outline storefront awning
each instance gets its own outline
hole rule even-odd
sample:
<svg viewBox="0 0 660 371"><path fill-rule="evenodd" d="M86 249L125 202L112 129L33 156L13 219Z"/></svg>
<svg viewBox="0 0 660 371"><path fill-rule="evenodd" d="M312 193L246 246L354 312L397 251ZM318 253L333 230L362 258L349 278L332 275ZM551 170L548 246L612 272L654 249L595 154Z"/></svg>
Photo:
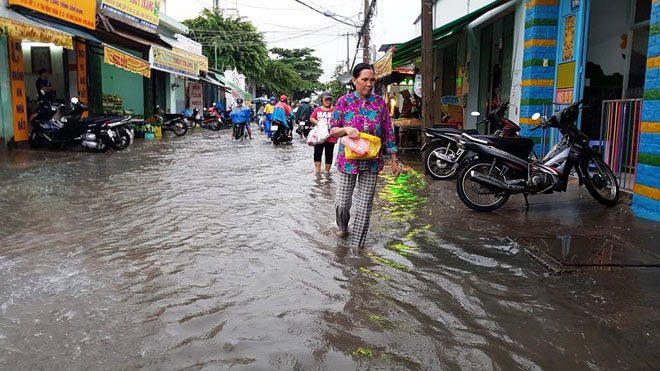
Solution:
<svg viewBox="0 0 660 371"><path fill-rule="evenodd" d="M148 62L108 45L104 45L104 63L112 65L134 73L139 74L150 79L150 66Z"/></svg>
<svg viewBox="0 0 660 371"><path fill-rule="evenodd" d="M464 16L457 19L433 30L433 42L437 41L454 33L462 29L475 19L500 4L504 0L495 0L489 4ZM395 67L407 63L411 60L420 56L421 56L421 35L405 43L398 45L395 49L392 62L392 66Z"/></svg>
<svg viewBox="0 0 660 371"><path fill-rule="evenodd" d="M203 55L199 55L185 50L185 45L181 42L175 39L159 34L160 39L171 47L173 52L184 56L197 61L200 71L207 72L208 70L208 59Z"/></svg>
<svg viewBox="0 0 660 371"><path fill-rule="evenodd" d="M0 35L6 35L14 37L18 39L29 40L35 42L51 43L69 49L73 49L73 42L71 34L57 30L34 21L8 8L0 7Z"/></svg>
<svg viewBox="0 0 660 371"><path fill-rule="evenodd" d="M103 43L98 39L87 32L79 29L48 20L35 16L26 14L25 16L30 19L36 22L44 25L67 33L84 39L99 44Z"/></svg>
<svg viewBox="0 0 660 371"><path fill-rule="evenodd" d="M392 61L393 51L391 50L385 54L382 58L373 63L374 71L375 69L376 79L378 79L390 75L392 72Z"/></svg>
<svg viewBox="0 0 660 371"><path fill-rule="evenodd" d="M206 76L201 75L200 78L201 81L214 85L222 89L223 90L227 90L227 88L225 85L211 77L211 76L207 74Z"/></svg>
<svg viewBox="0 0 660 371"><path fill-rule="evenodd" d="M200 71L198 62L182 55L157 46L152 46L150 53L150 62L151 68L174 74L180 75L191 79L198 80Z"/></svg>
<svg viewBox="0 0 660 371"><path fill-rule="evenodd" d="M241 95L242 95L245 100L252 100L253 96L249 93L227 80L226 80L222 74L213 72L208 72L208 74L219 81L224 84L231 89Z"/></svg>

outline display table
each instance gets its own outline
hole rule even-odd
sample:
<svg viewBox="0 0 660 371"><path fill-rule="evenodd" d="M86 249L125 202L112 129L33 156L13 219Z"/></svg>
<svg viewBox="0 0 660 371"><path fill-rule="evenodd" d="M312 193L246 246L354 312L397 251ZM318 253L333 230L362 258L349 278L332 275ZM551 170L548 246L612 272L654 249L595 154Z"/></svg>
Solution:
<svg viewBox="0 0 660 371"><path fill-rule="evenodd" d="M421 119L409 118L399 119L392 120L394 127L395 135L397 142L397 146L399 150L412 150L410 149L419 150L422 146L422 131L423 125ZM443 123L436 123L433 127L455 127L454 125Z"/></svg>

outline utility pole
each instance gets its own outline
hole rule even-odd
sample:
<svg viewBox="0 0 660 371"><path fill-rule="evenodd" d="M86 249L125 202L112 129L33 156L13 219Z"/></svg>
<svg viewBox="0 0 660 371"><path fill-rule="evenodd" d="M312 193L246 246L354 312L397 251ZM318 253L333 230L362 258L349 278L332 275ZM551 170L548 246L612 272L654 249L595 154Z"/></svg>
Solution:
<svg viewBox="0 0 660 371"><path fill-rule="evenodd" d="M370 29L369 24L371 15L369 11L370 7L370 3L369 0L364 0L364 20L363 33L364 31L363 38L363 63L370 63Z"/></svg>
<svg viewBox="0 0 660 371"><path fill-rule="evenodd" d="M433 72L434 68L433 55L433 0L422 0L422 38L421 42L422 58L422 123L424 128L432 128L434 124L433 88L434 80ZM429 141L426 136L422 136L425 142Z"/></svg>
<svg viewBox="0 0 660 371"><path fill-rule="evenodd" d="M346 46L347 56L346 61L347 73L350 73L350 38L349 40L350 34L348 33L346 33L346 39L347 43Z"/></svg>

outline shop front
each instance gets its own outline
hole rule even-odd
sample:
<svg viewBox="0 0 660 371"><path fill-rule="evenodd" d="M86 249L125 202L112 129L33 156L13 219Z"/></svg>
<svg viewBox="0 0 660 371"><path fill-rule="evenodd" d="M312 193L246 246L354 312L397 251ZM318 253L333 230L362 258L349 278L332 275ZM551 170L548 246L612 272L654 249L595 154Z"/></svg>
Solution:
<svg viewBox="0 0 660 371"><path fill-rule="evenodd" d="M190 107L191 97L200 110L203 103L203 94L200 82L200 70L198 61L162 47L152 46L149 55L149 62L152 69L169 74L170 88L171 90L169 106L170 112L181 112ZM194 98L191 94L195 94Z"/></svg>
<svg viewBox="0 0 660 371"><path fill-rule="evenodd" d="M633 210L639 215L660 220L660 183L657 178L660 168L660 115L655 108L660 97L658 91L656 61L660 48L654 18L660 16L660 3L650 0L628 0L613 2L602 0L533 0L526 3L527 10L521 108L521 123L527 124L524 132L537 141L543 153L558 140L558 134L551 131L544 133L528 131L537 123L530 119L535 111L549 115L570 103L581 100L585 102L578 125L593 140L592 145L602 152L605 160L618 177L621 188L634 192Z"/></svg>
<svg viewBox="0 0 660 371"><path fill-rule="evenodd" d="M515 27L512 19L516 11L514 6L500 1L492 1L485 6L437 28L433 32L434 92L433 96L434 116L434 125L461 128L475 128L476 121L468 113L472 111L478 111L484 114L500 103L509 101L511 89L515 84L513 80L514 32ZM404 43L395 46L392 61L392 70L402 69L407 72L390 81L387 92L390 102L395 101L400 111L411 112L408 108L404 109L402 101L415 112L421 100L421 77L418 73L422 70L421 47L421 36ZM421 120L395 120L395 125L403 130L421 129ZM490 131L494 128L481 127L482 132ZM397 96L396 91L404 92ZM420 115L413 113L412 117Z"/></svg>
<svg viewBox="0 0 660 371"><path fill-rule="evenodd" d="M150 114L149 109L145 109L145 101L143 85L143 79L152 77L149 63L141 58L142 53L125 47L113 46L105 44L102 49L103 59L101 66L102 101L103 113L107 114L141 116L145 117Z"/></svg>
<svg viewBox="0 0 660 371"><path fill-rule="evenodd" d="M100 25L97 32L104 45L90 51L93 60L95 81L101 82L90 87L91 105L95 112L110 114L132 115L139 118L151 115L155 98L151 87L153 83L151 66L148 61L151 45L163 45L156 32L159 22L159 0L145 0L138 2L127 0L98 0Z"/></svg>
<svg viewBox="0 0 660 371"><path fill-rule="evenodd" d="M55 94L58 99L66 100L70 97L68 89L69 83L76 84L76 80L69 81L68 67L69 53L75 60L74 39L73 35L37 22L6 6L4 0L0 9L0 57L3 61L0 65L0 112L2 120L0 131L0 137L7 141L22 142L28 140L29 126L29 118L34 109L37 96L35 83L39 70L43 69L52 72L50 82L55 88Z"/></svg>

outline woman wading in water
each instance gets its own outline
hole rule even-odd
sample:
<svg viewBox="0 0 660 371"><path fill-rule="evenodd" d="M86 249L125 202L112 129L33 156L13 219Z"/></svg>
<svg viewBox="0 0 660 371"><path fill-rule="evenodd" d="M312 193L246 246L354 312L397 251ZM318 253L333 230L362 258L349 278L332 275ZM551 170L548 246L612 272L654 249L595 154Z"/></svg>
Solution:
<svg viewBox="0 0 660 371"><path fill-rule="evenodd" d="M392 169L395 177L399 175L401 170L397 160L394 133L387 105L383 98L371 93L376 81L374 69L370 64L360 63L354 67L352 81L356 89L354 93L342 96L336 103L331 122L331 136L335 138L341 138L345 136L352 138L358 138L361 132L380 137L392 161ZM348 226L354 189L357 187L355 216L350 242L351 247L364 248L370 220L378 175L385 165L382 150L377 159L369 160L346 160L344 146L340 143L337 159L339 181L336 198L336 218L338 227L337 236L344 238L348 233Z"/></svg>

